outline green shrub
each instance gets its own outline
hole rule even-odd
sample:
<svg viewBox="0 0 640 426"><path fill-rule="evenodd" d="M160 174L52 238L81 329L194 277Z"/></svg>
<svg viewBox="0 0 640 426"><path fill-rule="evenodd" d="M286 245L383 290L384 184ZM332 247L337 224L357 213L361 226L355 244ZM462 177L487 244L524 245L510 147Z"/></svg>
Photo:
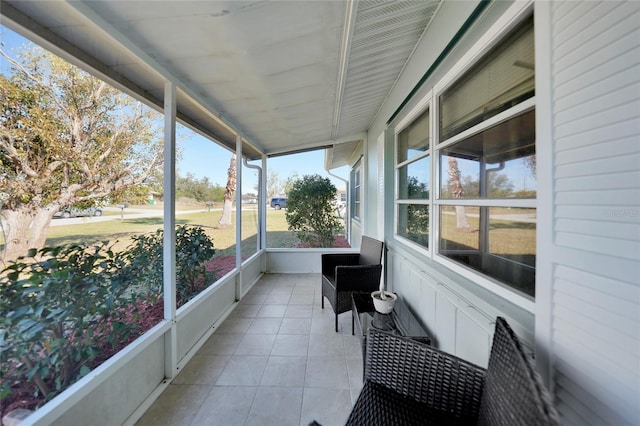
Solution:
<svg viewBox="0 0 640 426"><path fill-rule="evenodd" d="M35 384L40 394L49 399L89 372L96 362L96 357L108 350L118 349L144 319L139 307L158 301L162 293L162 230L135 238L132 246L120 253L115 253L107 240L95 246L81 244L33 250L0 272L0 378L0 400L12 393L12 384L27 379ZM177 226L176 231L177 290L179 299L184 302L215 281L215 271L207 271L205 265L215 253L213 243L200 227Z"/></svg>
<svg viewBox="0 0 640 426"><path fill-rule="evenodd" d="M3 395L9 392L11 373L23 374L37 385L41 393L46 397L56 393L89 371L88 362L92 360L99 351L94 342L102 337L105 323L112 320L111 314L128 302L124 296L127 285L119 271L124 265L122 257L112 251L106 242L96 246L76 245L31 250L27 256L20 258L4 270L0 279L0 356L3 360L3 387L0 391ZM131 329L127 324L116 324L109 338L113 341L125 337Z"/></svg>
<svg viewBox="0 0 640 426"><path fill-rule="evenodd" d="M332 247L335 240L335 235L341 226L335 210L334 201L337 193L337 189L328 178L324 178L317 174L304 176L300 179L294 181L288 193L286 218L290 230L296 232L297 236L304 245L311 247Z"/></svg>
<svg viewBox="0 0 640 426"><path fill-rule="evenodd" d="M176 289L180 305L197 295L202 288L207 286L216 280L216 271L207 271L205 265L215 254L214 244L201 227L178 225L176 229ZM132 237L134 241L124 254L128 260L125 274L132 283L139 287L139 291L161 294L163 282L163 230L159 228L156 232Z"/></svg>

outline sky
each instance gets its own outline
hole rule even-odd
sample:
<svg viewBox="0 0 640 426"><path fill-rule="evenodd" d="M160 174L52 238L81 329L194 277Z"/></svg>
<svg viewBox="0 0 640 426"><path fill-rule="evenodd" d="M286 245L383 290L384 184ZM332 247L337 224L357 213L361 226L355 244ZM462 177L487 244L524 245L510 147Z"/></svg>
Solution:
<svg viewBox="0 0 640 426"><path fill-rule="evenodd" d="M208 177L210 182L216 183L222 186L226 186L227 172L232 153L226 149L219 146L214 142L187 129L183 130L178 130L177 134L188 134L186 138L178 137L178 148L182 153L178 165L178 172L181 176L190 173L198 179ZM281 156L268 159L267 164L268 170L275 170L279 179L283 182L290 176L294 174L301 176L317 173L324 177L329 177L338 190L345 189L344 182L329 175L324 169L324 150L319 150L290 156ZM16 56L12 49L17 49L30 42L6 27L0 25L0 48L12 56ZM248 193L257 185L257 175L254 170L244 168L244 172L242 193ZM348 167L341 167L331 172L346 179L348 175ZM7 75L9 68L7 61L0 56L0 72ZM261 160L249 163L261 166Z"/></svg>

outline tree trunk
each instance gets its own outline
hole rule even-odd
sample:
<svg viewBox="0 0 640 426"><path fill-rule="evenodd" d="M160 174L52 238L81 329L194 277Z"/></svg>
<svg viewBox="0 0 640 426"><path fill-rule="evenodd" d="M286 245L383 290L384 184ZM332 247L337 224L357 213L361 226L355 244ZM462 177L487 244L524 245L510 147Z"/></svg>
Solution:
<svg viewBox="0 0 640 426"><path fill-rule="evenodd" d="M221 226L231 226L232 222L232 217L231 215L232 207L235 195L236 179L236 155L234 154L231 159L230 164L228 171L228 177L226 186L225 191L223 208L222 215L218 223Z"/></svg>
<svg viewBox="0 0 640 426"><path fill-rule="evenodd" d="M47 237L48 228L53 216L54 211L46 208L36 207L28 205L24 205L16 210L3 210L2 215L5 220L2 225L5 239L5 248L0 262L3 266L7 266L9 261L15 261L19 256L23 256L27 254L28 250L32 248L39 249L44 247Z"/></svg>
<svg viewBox="0 0 640 426"><path fill-rule="evenodd" d="M457 161L454 157L450 156L448 160L449 171L448 172L451 185L453 198L461 199L463 195L463 191L461 183L460 174ZM471 228L466 216L466 211L464 206L455 206L456 218L456 228L459 230L469 231Z"/></svg>

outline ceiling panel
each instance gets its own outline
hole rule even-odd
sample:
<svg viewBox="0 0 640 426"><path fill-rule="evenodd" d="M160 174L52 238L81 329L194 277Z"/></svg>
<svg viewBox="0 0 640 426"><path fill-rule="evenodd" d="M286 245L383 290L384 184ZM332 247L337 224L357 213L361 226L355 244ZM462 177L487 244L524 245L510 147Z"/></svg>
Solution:
<svg viewBox="0 0 640 426"><path fill-rule="evenodd" d="M217 1L110 1L104 0L63 2L3 0L3 21L20 32L69 58L77 57L112 82L160 107L166 78L176 82L179 88L178 107L180 117L194 128L232 147L237 133L252 143L251 155L277 153L330 145L346 141L352 142L366 131L437 9L439 1ZM335 155L346 155L347 149L339 149Z"/></svg>

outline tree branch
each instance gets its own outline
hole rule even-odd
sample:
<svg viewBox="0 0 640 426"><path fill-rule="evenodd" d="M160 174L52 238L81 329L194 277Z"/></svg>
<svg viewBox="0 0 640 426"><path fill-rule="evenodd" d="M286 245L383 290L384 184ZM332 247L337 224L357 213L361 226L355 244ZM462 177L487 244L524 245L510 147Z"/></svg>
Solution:
<svg viewBox="0 0 640 426"><path fill-rule="evenodd" d="M66 114L70 117L70 113L66 106L59 101L54 90L50 85L46 84L39 79L30 72L21 64L17 61L5 53L4 50L0 49L0 55L7 59L8 62L19 70L31 80L48 92L56 106L62 110Z"/></svg>

